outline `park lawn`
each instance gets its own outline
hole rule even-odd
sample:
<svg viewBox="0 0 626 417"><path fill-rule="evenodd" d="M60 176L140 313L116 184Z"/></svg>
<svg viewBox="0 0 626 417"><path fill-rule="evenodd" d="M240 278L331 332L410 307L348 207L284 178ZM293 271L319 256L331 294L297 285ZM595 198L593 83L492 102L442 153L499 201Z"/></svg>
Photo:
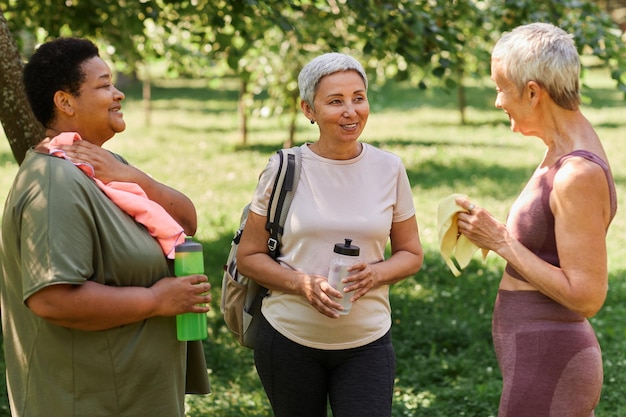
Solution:
<svg viewBox="0 0 626 417"><path fill-rule="evenodd" d="M461 126L454 94L439 90L420 90L404 85L372 86L369 95L372 112L362 140L400 155L405 163L413 189L421 238L426 252L424 267L415 275L393 286L390 293L393 312L393 336L398 362L393 416L496 416L501 382L491 342L491 311L503 262L491 253L483 263L478 256L458 279L444 265L437 251L436 206L440 200L452 192L463 192L503 221L511 203L543 154L544 146L539 140L510 132L506 115L492 107L496 92L488 80L468 87L467 125ZM213 393L208 396L189 396L188 416L239 417L272 415L254 368L252 351L238 346L225 327L218 308L223 264L242 209L251 197L258 175L271 154L287 139L287 122L278 118L251 118L249 144L240 146L236 108L236 90L213 91L207 88L161 83L152 91L153 105L149 126L145 124L145 117L136 86L128 89L123 111L129 128L106 145L158 179L188 194L196 204L199 216L198 240L204 245L206 272L213 286L213 309L209 314L209 337L205 349ZM609 294L603 310L591 320L604 351L605 381L603 396L596 415L602 417L626 417L625 389L626 383L626 328L622 322L626 314L626 262L626 226L620 209L608 235L610 282ZM604 71L590 73L584 111L597 128L610 156L618 190L619 206L624 207L626 168L626 146L624 139L626 105ZM16 168L5 138L0 138L0 201L4 201ZM317 129L301 116L296 139L297 143L315 140ZM0 417L9 416L4 385L0 391Z"/></svg>

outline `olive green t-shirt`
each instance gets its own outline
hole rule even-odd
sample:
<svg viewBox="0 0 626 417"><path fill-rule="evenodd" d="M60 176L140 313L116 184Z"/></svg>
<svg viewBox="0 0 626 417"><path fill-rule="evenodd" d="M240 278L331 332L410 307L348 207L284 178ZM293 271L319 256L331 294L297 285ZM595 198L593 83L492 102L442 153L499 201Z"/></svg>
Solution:
<svg viewBox="0 0 626 417"><path fill-rule="evenodd" d="M92 417L107 416L152 417L157 416L184 417L186 343L176 341L175 317L159 317L103 331L81 331L54 325L34 314L24 303L29 296L48 286L58 284L81 284L88 280L111 286L150 286L163 277L170 276L166 259L159 245L143 226L137 223L108 199L91 179L67 160L37 153L30 150L20 168L7 199L2 220L0 287L2 318L8 388L13 417L27 416Z"/></svg>

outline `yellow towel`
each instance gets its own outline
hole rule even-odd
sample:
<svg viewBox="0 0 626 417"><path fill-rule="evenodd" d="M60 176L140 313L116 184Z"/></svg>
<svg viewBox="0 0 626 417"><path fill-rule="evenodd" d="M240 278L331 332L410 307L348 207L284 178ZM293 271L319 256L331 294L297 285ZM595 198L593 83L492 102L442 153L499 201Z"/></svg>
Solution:
<svg viewBox="0 0 626 417"><path fill-rule="evenodd" d="M444 260L455 276L459 276L461 272L454 263L453 258L455 259L461 269L465 268L469 263L473 255L479 247L473 243L466 237L458 234L457 218L459 212L467 212L467 210L457 204L455 200L459 197L467 197L466 195L460 194L453 194L440 201L438 208L438 232L440 252ZM488 251L487 249L482 249L483 260L486 258Z"/></svg>

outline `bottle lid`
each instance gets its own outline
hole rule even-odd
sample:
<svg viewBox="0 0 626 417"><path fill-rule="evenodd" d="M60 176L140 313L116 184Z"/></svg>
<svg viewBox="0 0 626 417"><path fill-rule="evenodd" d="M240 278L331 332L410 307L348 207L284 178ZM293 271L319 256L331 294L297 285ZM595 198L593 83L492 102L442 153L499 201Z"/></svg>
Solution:
<svg viewBox="0 0 626 417"><path fill-rule="evenodd" d="M346 238L344 243L339 243L335 244L334 248L334 252L340 254L350 256L359 256L360 248L351 244L353 239Z"/></svg>
<svg viewBox="0 0 626 417"><path fill-rule="evenodd" d="M193 241L192 237L186 235L184 243L175 246L175 252L201 252L202 250L202 246L200 243Z"/></svg>

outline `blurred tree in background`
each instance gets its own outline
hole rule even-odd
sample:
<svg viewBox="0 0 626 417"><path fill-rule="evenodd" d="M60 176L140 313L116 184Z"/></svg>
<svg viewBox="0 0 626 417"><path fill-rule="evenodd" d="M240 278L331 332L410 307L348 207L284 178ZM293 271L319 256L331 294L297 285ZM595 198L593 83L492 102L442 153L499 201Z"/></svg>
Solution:
<svg viewBox="0 0 626 417"><path fill-rule="evenodd" d="M581 54L595 56L595 64L609 67L617 87L626 93L626 48L623 41L626 24L626 0L563 0L556 2L529 0L454 0L448 1L416 0L138 0L0 0L0 119L16 159L21 163L27 148L41 139L43 130L33 118L21 90L21 64L39 43L51 38L71 35L91 38L102 47L103 55L108 56L119 72L143 81L148 124L151 74L154 65L165 66L165 77L196 77L208 80L207 88L219 88L224 77L237 77L240 88L239 108L241 141L246 144L248 116L254 112L286 116L290 127L284 145L294 143L299 96L296 79L300 68L314 55L330 51L348 52L363 62L373 83L381 84L390 79L405 80L423 88L439 84L456 93L461 124L466 122L464 85L467 78L481 79L489 73L489 55L494 42L502 32L532 21L549 21L574 34Z"/></svg>

